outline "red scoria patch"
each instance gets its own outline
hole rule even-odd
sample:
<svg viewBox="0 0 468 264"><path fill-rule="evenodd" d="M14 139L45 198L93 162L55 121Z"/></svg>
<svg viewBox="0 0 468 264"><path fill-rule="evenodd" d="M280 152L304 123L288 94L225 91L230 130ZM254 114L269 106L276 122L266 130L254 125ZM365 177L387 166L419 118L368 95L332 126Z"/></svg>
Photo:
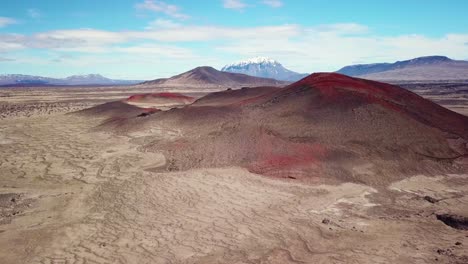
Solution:
<svg viewBox="0 0 468 264"><path fill-rule="evenodd" d="M323 145L315 143L299 143L291 142L269 135L263 134L258 140L255 149L257 159L248 165L249 171L260 174L281 177L288 177L290 171L306 168L312 168L317 169L323 159L327 154L327 150Z"/></svg>
<svg viewBox="0 0 468 264"><path fill-rule="evenodd" d="M138 101L142 99L142 97L143 99L145 95L144 94L141 94L137 95L133 95L127 98L126 101Z"/></svg>
<svg viewBox="0 0 468 264"><path fill-rule="evenodd" d="M393 110L398 111L402 111L402 108L398 106L396 102L410 100L412 101L421 99L418 96L399 87L384 83L355 78L335 73L315 73L304 79L285 88L287 92L289 89L290 91L300 87L308 86L318 90L328 101L340 102L348 98L350 94L354 94L360 98L360 99L369 103L376 103Z"/></svg>
<svg viewBox="0 0 468 264"><path fill-rule="evenodd" d="M334 95L337 88L348 89L364 93L369 93L376 96L378 95L393 98L403 95L408 95L408 92L400 88L389 84L373 81L350 77L345 75L334 73L315 73L287 87L308 86L312 86L322 90L325 94Z"/></svg>
<svg viewBox="0 0 468 264"><path fill-rule="evenodd" d="M283 154L261 153L261 157L257 162L257 166L260 165L273 168L286 168L308 163L315 163L319 162L320 158L323 158L326 152L324 147L318 144L307 144L291 143L291 145L287 146L287 150L284 152L290 152L290 154Z"/></svg>

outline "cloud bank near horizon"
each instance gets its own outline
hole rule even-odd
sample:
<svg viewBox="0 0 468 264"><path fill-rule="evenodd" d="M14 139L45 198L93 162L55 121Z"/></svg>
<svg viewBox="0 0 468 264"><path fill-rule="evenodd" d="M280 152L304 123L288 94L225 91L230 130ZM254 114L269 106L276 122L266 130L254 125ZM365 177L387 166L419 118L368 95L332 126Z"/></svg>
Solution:
<svg viewBox="0 0 468 264"><path fill-rule="evenodd" d="M468 52L468 34L450 33L437 37L420 34L406 34L392 35L380 34L378 30L368 25L354 22L310 25L292 24L287 23L255 26L229 26L218 24L208 24L194 23L181 7L161 1L144 0L133 7L136 13L143 11L158 14L157 18L149 19L141 30L105 30L97 28L79 28L50 30L30 33L0 33L0 57L5 58L0 63L11 65L26 64L37 67L68 67L72 69L84 68L110 75L98 70L112 66L115 72L123 72L118 76L109 74L113 77L136 79L144 79L169 76L200 65L209 65L220 68L225 64L244 58L259 56L271 57L281 62L287 67L299 72L333 71L350 64L381 62L390 62L428 55L443 55L457 59L466 59ZM223 8L238 9L250 8L243 1L222 1ZM270 0L257 2L267 8L281 9L284 5L283 1ZM7 28L18 22L14 18L0 17L0 27ZM139 73L137 69L146 69Z"/></svg>

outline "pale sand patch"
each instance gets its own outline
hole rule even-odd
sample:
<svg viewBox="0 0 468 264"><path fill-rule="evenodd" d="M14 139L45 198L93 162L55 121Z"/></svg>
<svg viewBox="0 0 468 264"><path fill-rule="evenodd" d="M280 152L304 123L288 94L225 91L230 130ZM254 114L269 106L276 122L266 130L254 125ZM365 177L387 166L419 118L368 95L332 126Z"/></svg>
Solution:
<svg viewBox="0 0 468 264"><path fill-rule="evenodd" d="M31 199L31 206L20 210L19 214L11 217L11 224L0 225L0 255L3 263L334 263L435 263L436 256L442 263L451 261L453 257L438 255L436 249L452 247L457 240L468 245L467 237L430 216L434 211L457 207L461 212L467 208L465 177L451 175L434 178L419 176L395 183L391 187L397 193L378 201L374 199L384 193L369 186L350 183L335 185L306 185L293 180L283 181L259 176L240 168L199 169L180 172L153 173L148 169L165 167L165 160L163 154L139 152L138 140L153 133L162 139L172 139L183 136L173 129L151 128L143 133L133 134L129 137L90 132L99 120L57 114L53 116L0 120L0 129L4 139L14 141L0 148L0 193L22 193L24 200ZM426 189L443 194L446 189L457 191L458 198L434 205L420 206L424 201L408 199L401 192L424 194ZM372 173L371 167L359 167L357 173ZM456 256L468 254L461 248L452 248ZM386 214L374 213L380 207ZM391 202L394 195L401 204Z"/></svg>
<svg viewBox="0 0 468 264"><path fill-rule="evenodd" d="M133 105L142 108L154 108L165 111L174 108L178 108L182 107L186 105L185 103L169 103L149 102L139 102L127 101L123 101L126 103L130 105Z"/></svg>
<svg viewBox="0 0 468 264"><path fill-rule="evenodd" d="M452 195L463 191L467 191L468 179L468 175L464 174L458 175L451 174L449 175L442 175L434 177L430 177L422 175L419 175L396 182L392 183L389 187L389 189L401 192L405 192L420 195L432 195L437 196ZM447 186L447 180L456 180L457 178L463 181L461 184L451 186Z"/></svg>

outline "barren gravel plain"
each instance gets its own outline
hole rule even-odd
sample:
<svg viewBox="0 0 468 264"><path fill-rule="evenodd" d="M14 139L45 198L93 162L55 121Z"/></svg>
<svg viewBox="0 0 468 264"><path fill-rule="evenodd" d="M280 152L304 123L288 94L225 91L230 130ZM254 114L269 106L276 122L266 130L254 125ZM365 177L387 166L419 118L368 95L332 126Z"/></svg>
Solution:
<svg viewBox="0 0 468 264"><path fill-rule="evenodd" d="M139 133L115 134L95 130L104 118L79 115L72 112L106 102L124 99L133 94L149 92L130 88L87 88L22 88L0 89L0 263L246 263L468 263L468 173L431 175L416 175L381 186L370 186L353 182L338 182L334 184L312 184L289 179L277 179L254 174L241 167L200 168L183 170L172 170L168 158L156 150L159 141L184 139L186 132L173 127L155 127ZM355 173L379 177L372 167L356 165ZM467 113L467 99L457 97L455 111ZM148 152L140 146L149 137L155 144L156 151ZM198 97L209 91L182 91L185 95ZM445 100L443 105L450 108L450 100Z"/></svg>
<svg viewBox="0 0 468 264"><path fill-rule="evenodd" d="M468 81L434 81L432 82L404 82L400 84L401 86L419 94L424 97L429 99L435 102L452 110L468 116Z"/></svg>

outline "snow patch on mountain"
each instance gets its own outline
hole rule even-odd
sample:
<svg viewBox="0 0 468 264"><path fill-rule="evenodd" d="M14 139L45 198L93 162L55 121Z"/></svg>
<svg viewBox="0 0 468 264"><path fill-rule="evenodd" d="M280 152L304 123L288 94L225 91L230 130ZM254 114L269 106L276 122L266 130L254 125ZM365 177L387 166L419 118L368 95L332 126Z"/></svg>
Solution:
<svg viewBox="0 0 468 264"><path fill-rule="evenodd" d="M226 65L220 70L226 72L247 74L252 76L266 78L271 78L279 80L288 81L293 82L301 79L307 76L309 74L302 74L286 69L282 64L275 60L270 58L264 57L256 57Z"/></svg>

